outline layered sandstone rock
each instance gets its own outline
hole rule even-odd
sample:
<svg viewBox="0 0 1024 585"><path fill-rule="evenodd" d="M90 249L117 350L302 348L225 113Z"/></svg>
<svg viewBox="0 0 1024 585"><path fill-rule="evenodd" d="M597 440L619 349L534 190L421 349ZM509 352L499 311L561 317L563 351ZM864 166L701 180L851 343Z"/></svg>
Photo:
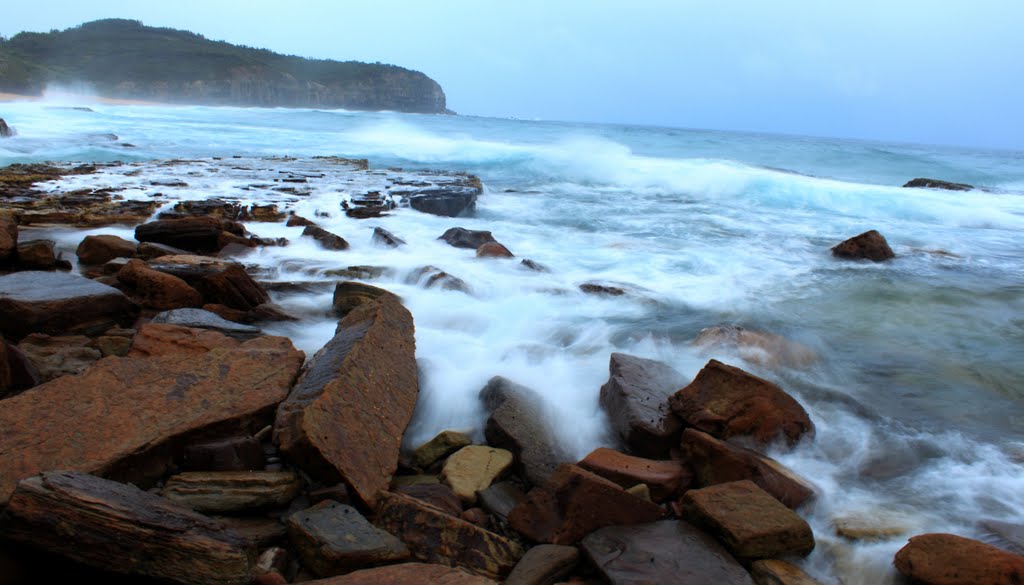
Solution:
<svg viewBox="0 0 1024 585"><path fill-rule="evenodd" d="M32 333L44 333L54 335L66 333L99 333L115 325L129 325L138 314L138 309L121 291L77 275L60 273L28 271L0 277L0 333L12 340L18 340Z"/></svg>

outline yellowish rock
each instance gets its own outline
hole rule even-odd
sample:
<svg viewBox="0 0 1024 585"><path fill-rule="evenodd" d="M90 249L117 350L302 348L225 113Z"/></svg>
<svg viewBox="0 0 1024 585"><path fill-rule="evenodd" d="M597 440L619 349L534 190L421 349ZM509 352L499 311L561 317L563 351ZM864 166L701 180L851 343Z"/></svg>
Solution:
<svg viewBox="0 0 1024 585"><path fill-rule="evenodd" d="M513 461L513 454L506 450L477 445L471 445L462 448L448 458L442 470L441 476L442 482L449 486L464 503L474 504L477 498L476 492L487 488L510 467Z"/></svg>

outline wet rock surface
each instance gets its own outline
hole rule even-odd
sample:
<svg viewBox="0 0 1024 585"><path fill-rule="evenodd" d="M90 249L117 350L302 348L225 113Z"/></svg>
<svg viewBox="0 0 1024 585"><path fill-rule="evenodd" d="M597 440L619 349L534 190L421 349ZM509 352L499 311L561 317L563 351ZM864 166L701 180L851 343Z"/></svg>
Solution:
<svg viewBox="0 0 1024 585"><path fill-rule="evenodd" d="M333 501L325 501L306 510L295 513L287 521L290 538L295 545L305 565L316 574L324 577L336 575L358 569L396 562L408 559L410 555L408 548L397 537L375 527L354 508Z"/></svg>
<svg viewBox="0 0 1024 585"><path fill-rule="evenodd" d="M846 240L835 246L831 250L834 257L853 260L867 259L879 263L896 257L884 236L874 229L859 235Z"/></svg>
<svg viewBox="0 0 1024 585"><path fill-rule="evenodd" d="M924 178L916 178L909 181L902 186L905 188L922 188L939 189L957 191L968 191L974 189L974 186L968 184L945 181L936 179Z"/></svg>
<svg viewBox="0 0 1024 585"><path fill-rule="evenodd" d="M906 545L895 554L894 564L897 570L914 582L929 585L963 585L984 583L995 585L1015 585L1024 581L1024 556L1013 554L984 543L956 535L934 533L912 537Z"/></svg>
<svg viewBox="0 0 1024 585"><path fill-rule="evenodd" d="M240 340L246 340L258 337L263 334L258 327L228 321L209 311L193 308L181 308L159 313L152 318L151 323L175 325L185 327L210 330Z"/></svg>
<svg viewBox="0 0 1024 585"><path fill-rule="evenodd" d="M137 308L121 291L86 278L72 274L32 271L0 276L0 333L12 340L18 340L33 332L50 334L99 332L118 324L127 325L133 321L138 312Z"/></svg>
<svg viewBox="0 0 1024 585"><path fill-rule="evenodd" d="M676 446L682 427L681 422L670 409L668 398L687 383L685 377L669 366L661 362L620 353L612 353L610 359L608 380L600 389L600 404L618 435L629 447L632 452L644 457L661 457L666 455L672 447Z"/></svg>

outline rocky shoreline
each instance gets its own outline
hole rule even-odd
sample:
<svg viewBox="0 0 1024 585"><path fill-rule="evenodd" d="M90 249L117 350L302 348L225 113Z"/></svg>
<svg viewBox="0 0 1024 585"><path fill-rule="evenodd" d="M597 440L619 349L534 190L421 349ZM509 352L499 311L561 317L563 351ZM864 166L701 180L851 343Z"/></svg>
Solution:
<svg viewBox="0 0 1024 585"><path fill-rule="evenodd" d="M306 356L286 338L261 332L266 322L301 319L272 301L288 284L267 282L244 264L251 249L289 245L289 241L252 234L265 222L303 226L303 235L324 249L342 252L350 243L315 223L319 213L342 213L355 219L385 216L399 206L449 218L471 212L484 187L476 177L454 173L374 169L363 159L235 159L87 165L16 165L0 170L0 547L0 570L15 583L95 576L111 581L243 584L253 582L515 584L592 583L807 584L816 582L792 563L815 548L814 534L799 512L814 500L814 486L763 453L814 440L814 424L802 406L779 385L713 359L690 381L664 363L616 352L609 357L609 379L600 389L600 404L621 444L597 449L579 461L567 454L551 433L535 389L495 376L477 396L487 416L481 444L451 429L415 449L402 450L403 436L415 412L419 391L414 317L396 294L365 282L382 266L339 270L330 312L339 320L335 335L315 355ZM893 561L900 572L920 583L1015 583L1024 575L1024 557L956 535L916 535ZM696 344L749 346L777 360L813 361L813 352L774 335L736 327L703 331ZM66 260L52 241L25 239L39 226L75 227L134 226L134 241L112 234L89 235ZM483 258L515 257L489 233L452 227L438 238ZM832 248L837 259L893 259L883 236L873 230ZM302 217L294 212L310 191L335 184L358 185L358 196L338 197L337 208ZM471 285L435 266L424 266L413 279L421 286L466 293ZM187 199L190 177L219 179L217 195ZM585 293L618 296L630 291L603 283L583 283ZM402 236L377 227L372 238L380 246L403 246ZM526 259L523 269L545 269Z"/></svg>

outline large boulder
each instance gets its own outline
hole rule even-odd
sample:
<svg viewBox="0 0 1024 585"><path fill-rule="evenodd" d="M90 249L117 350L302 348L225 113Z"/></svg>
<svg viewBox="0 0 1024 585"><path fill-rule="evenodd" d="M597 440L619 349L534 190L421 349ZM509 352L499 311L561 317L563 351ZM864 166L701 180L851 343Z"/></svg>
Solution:
<svg viewBox="0 0 1024 585"><path fill-rule="evenodd" d="M219 522L131 486L76 472L55 471L24 479L19 483L6 509L2 526L4 537L62 555L84 564L124 574L151 577L184 584L203 583L213 585L244 585L249 583L255 553L240 536Z"/></svg>
<svg viewBox="0 0 1024 585"><path fill-rule="evenodd" d="M120 269L117 275L117 279L128 288L135 301L144 307L161 311L166 310L190 307L197 307L203 304L203 298L200 293L183 280L175 276L154 270L141 260L132 259Z"/></svg>
<svg viewBox="0 0 1024 585"><path fill-rule="evenodd" d="M691 383L674 394L669 400L672 411L690 426L722 439L743 437L762 445L770 444L780 438L793 446L806 432L813 432L813 425L802 406L777 385L739 369L711 359Z"/></svg>
<svg viewBox="0 0 1024 585"><path fill-rule="evenodd" d="M18 238L18 230L17 223L11 219L0 216L0 265L13 260L16 254Z"/></svg>
<svg viewBox="0 0 1024 585"><path fill-rule="evenodd" d="M479 527L405 495L386 492L380 495L374 522L380 527L403 540L415 558L427 562L459 567L490 578L500 578L509 573L524 553L522 547L514 541Z"/></svg>
<svg viewBox="0 0 1024 585"><path fill-rule="evenodd" d="M485 437L490 445L508 450L515 456L518 469L526 479L535 485L542 485L560 464L573 460L559 445L546 420L546 416L541 407L542 399L535 391L497 375L491 379L479 394L485 409L490 414L486 422Z"/></svg>
<svg viewBox="0 0 1024 585"><path fill-rule="evenodd" d="M686 585L754 585L754 581L743 567L712 537L683 521L668 520L652 523L627 526L606 527L591 534L582 540L582 550L610 585L637 585L643 583Z"/></svg>
<svg viewBox="0 0 1024 585"><path fill-rule="evenodd" d="M334 313L339 317L343 317L357 307L387 296L397 300L397 296L385 289L354 281L336 283L332 305Z"/></svg>
<svg viewBox="0 0 1024 585"><path fill-rule="evenodd" d="M332 576L371 566L391 563L408 559L410 555L409 549L398 538L374 526L352 507L332 501L324 501L315 506L293 514L287 520L289 536L303 561L304 566L320 576Z"/></svg>
<svg viewBox="0 0 1024 585"><path fill-rule="evenodd" d="M158 220L140 225L135 229L135 239L141 242L153 242L175 247L195 253L204 254L216 253L229 243L236 242L244 233L244 228L238 222L210 217L184 217L186 218Z"/></svg>
<svg viewBox="0 0 1024 585"><path fill-rule="evenodd" d="M682 424L669 408L668 398L687 382L683 375L662 362L614 352L610 358L609 379L600 389L600 405L608 416L612 427L633 453L646 457L658 458L665 457L678 442Z"/></svg>
<svg viewBox="0 0 1024 585"><path fill-rule="evenodd" d="M71 274L34 271L26 271L0 277L0 333L9 339L16 341L34 332L55 335L65 333L99 333L115 325L127 325L133 322L138 314L138 308L121 291L80 276Z"/></svg>
<svg viewBox="0 0 1024 585"><path fill-rule="evenodd" d="M687 429L682 434L681 449L684 460L693 471L696 484L706 486L749 479L790 508L796 508L813 496L814 491L810 484L776 461L751 450L729 444L694 429Z"/></svg>
<svg viewBox="0 0 1024 585"><path fill-rule="evenodd" d="M926 585L967 585L971 584L1002 585L1018 585L1024 581L1024 556L1013 554L982 542L950 534L933 533L912 537L906 545L895 554L894 564L897 570L915 583Z"/></svg>
<svg viewBox="0 0 1024 585"><path fill-rule="evenodd" d="M735 556L746 560L765 559L794 555L805 556L813 550L815 543L812 531L807 522L772 496L747 479L687 491L682 500L683 516L689 521L716 536Z"/></svg>
<svg viewBox="0 0 1024 585"><path fill-rule="evenodd" d="M271 409L286 396L304 359L287 338L266 336L243 343L212 332L192 330L168 325L147 324L140 329L128 358L105 357L79 376L62 377L5 400L0 413L0 453L8 454L0 459L0 504L6 503L17 481L46 470L63 469L114 475L135 470L119 467L154 449L168 447L187 438L189 434L212 426L235 427L254 422L261 424Z"/></svg>
<svg viewBox="0 0 1024 585"><path fill-rule="evenodd" d="M432 585L498 585L496 581L466 572L460 569L436 564L420 563L405 563L396 565L360 570L341 576L306 582L306 585L420 585L428 583Z"/></svg>
<svg viewBox="0 0 1024 585"><path fill-rule="evenodd" d="M395 299L384 299L356 308L339 323L337 334L313 357L289 396L278 408L274 437L284 453L314 476L328 482L344 481L363 502L372 507L379 492L386 490L397 467L403 434L415 407L419 390L415 351L413 315Z"/></svg>
<svg viewBox="0 0 1024 585"><path fill-rule="evenodd" d="M478 491L486 489L512 465L513 455L507 450L478 445L469 445L453 454L446 460L441 473L441 478L463 502L471 505L476 503Z"/></svg>
<svg viewBox="0 0 1024 585"><path fill-rule="evenodd" d="M445 231L438 239L442 240L454 247L477 250L484 244L490 242L496 242L490 231L480 231L470 230L459 227L454 227Z"/></svg>
<svg viewBox="0 0 1024 585"><path fill-rule="evenodd" d="M974 189L972 185L927 178L916 178L909 181L902 186L905 188L923 188L940 189L958 191L968 191Z"/></svg>
<svg viewBox="0 0 1024 585"><path fill-rule="evenodd" d="M671 499L678 493L688 487L692 480L692 473L679 462L672 460L653 460L632 456L607 448L597 448L578 463L580 467L607 479L626 489L642 484L648 485L653 501L661 502Z"/></svg>
<svg viewBox="0 0 1024 585"><path fill-rule="evenodd" d="M80 243L76 251L79 261L83 264L90 264L95 265L105 263L115 258L129 258L135 255L138 244L120 237L112 235L96 235L85 237Z"/></svg>
<svg viewBox="0 0 1024 585"><path fill-rule="evenodd" d="M655 504L630 493L614 483L572 464L562 464L545 484L530 491L527 499L513 509L507 518L511 527L533 541L552 544L567 545L575 543L595 530L607 526L635 524L655 521L664 516L661 508Z"/></svg>
<svg viewBox="0 0 1024 585"><path fill-rule="evenodd" d="M219 514L243 512L249 510L284 506L298 495L302 487L300 479L294 472L248 471L198 471L177 474L169 478L161 491L161 496L171 501L200 512Z"/></svg>
<svg viewBox="0 0 1024 585"><path fill-rule="evenodd" d="M871 230L846 240L835 246L831 249L833 256L844 259L851 259L855 260L864 259L880 262L894 258L895 254L889 246L884 236L876 230Z"/></svg>
<svg viewBox="0 0 1024 585"><path fill-rule="evenodd" d="M448 186L450 187L421 189L407 197L410 207L418 211L434 215L449 217L455 217L471 213L475 208L476 199L482 190L478 187L474 186Z"/></svg>

